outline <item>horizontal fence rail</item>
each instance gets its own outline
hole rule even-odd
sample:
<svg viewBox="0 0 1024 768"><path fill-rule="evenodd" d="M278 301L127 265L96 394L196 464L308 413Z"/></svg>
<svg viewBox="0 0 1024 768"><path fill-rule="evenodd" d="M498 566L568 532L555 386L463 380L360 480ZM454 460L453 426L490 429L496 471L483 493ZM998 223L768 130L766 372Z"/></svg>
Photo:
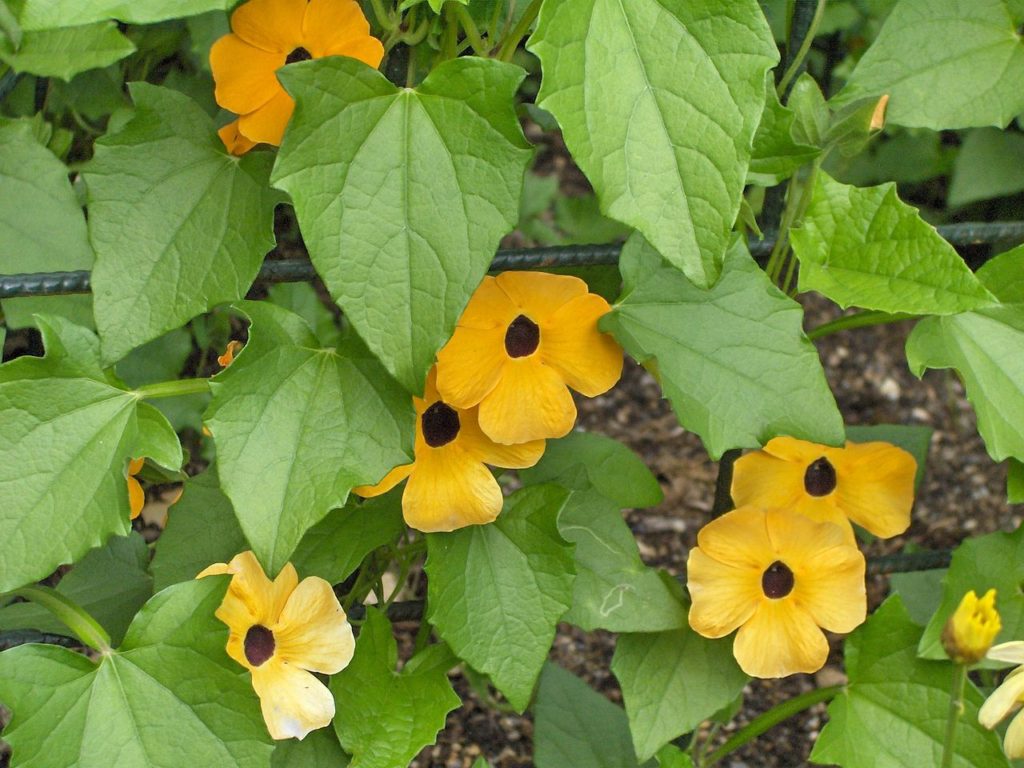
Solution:
<svg viewBox="0 0 1024 768"><path fill-rule="evenodd" d="M595 245L499 250L491 265L491 271L612 265L617 264L622 244ZM90 273L86 270L75 271L8 275L0 275L0 299L23 297L88 293L90 289ZM953 246L959 248L989 244L1002 241L1024 241L1024 221L1008 222L971 222L937 226L938 233ZM277 259L265 261L256 280L262 282L299 282L313 280L317 275L311 262L305 259ZM770 235L762 239L752 238L749 243L750 251L755 258L765 258L775 245L775 237Z"/></svg>

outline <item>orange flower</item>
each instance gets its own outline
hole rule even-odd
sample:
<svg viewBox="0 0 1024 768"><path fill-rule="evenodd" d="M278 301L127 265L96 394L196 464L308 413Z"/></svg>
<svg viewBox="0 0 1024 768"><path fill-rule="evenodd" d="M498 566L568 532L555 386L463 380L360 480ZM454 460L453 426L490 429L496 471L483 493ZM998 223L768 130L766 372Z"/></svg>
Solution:
<svg viewBox="0 0 1024 768"><path fill-rule="evenodd" d="M830 521L843 527L852 539L851 520L877 536L885 538L900 534L908 528L914 496L915 460L907 451L885 442L849 443L843 448L825 446L789 437L778 437L769 441L762 450L746 454L735 462L731 493L735 506L753 505L788 509L820 521Z"/></svg>
<svg viewBox="0 0 1024 768"><path fill-rule="evenodd" d="M228 367L233 361L235 356L243 347L241 342L236 340L232 340L227 343L224 353L216 358L218 363L222 368Z"/></svg>
<svg viewBox="0 0 1024 768"><path fill-rule="evenodd" d="M428 377L423 399L413 397L417 418L413 463L394 468L377 485L356 487L353 491L364 498L383 494L408 477L408 483L403 494L403 515L408 525L424 532L450 531L470 525L490 523L500 513L504 497L496 480L485 464L511 468L523 468L535 465L544 451L545 441L538 440L518 445L500 445L493 442L479 429L476 409L465 410L453 407L440 399L435 386L436 370L432 368Z"/></svg>
<svg viewBox="0 0 1024 768"><path fill-rule="evenodd" d="M369 35L369 25L356 0L250 0L237 8L231 16L232 32L216 41L210 50L210 62L215 84L215 99L220 106L241 116L218 132L231 154L242 155L258 143L279 145L294 108L294 100L284 91L274 72L286 64L329 56L347 56L358 59L373 67L379 66L384 53L382 43Z"/></svg>
<svg viewBox="0 0 1024 768"><path fill-rule="evenodd" d="M142 469L145 462L145 458L131 459L128 466L127 482L130 507L130 519L133 520L139 516L145 503L145 496L143 488L139 482L135 477Z"/></svg>
<svg viewBox="0 0 1024 768"><path fill-rule="evenodd" d="M585 282L575 277L533 272L506 272L494 277L487 276L471 298L449 342L438 352L437 385L446 402L460 409L479 405L479 424L484 433L497 443L512 444L566 435L575 423L576 411L569 387L591 398L608 390L620 379L623 362L622 350L612 337L598 330L597 320L611 309L600 295L589 293Z"/></svg>

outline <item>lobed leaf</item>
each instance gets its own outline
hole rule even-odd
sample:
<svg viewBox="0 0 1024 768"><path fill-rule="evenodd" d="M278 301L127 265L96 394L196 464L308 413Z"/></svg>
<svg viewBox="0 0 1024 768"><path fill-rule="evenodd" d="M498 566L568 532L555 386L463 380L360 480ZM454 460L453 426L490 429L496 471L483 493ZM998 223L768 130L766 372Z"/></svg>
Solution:
<svg viewBox="0 0 1024 768"><path fill-rule="evenodd" d="M151 0L9 0L23 30L50 29L113 19L132 24L150 24L160 21L189 16L213 10L228 10L233 4L232 0Z"/></svg>
<svg viewBox="0 0 1024 768"><path fill-rule="evenodd" d="M0 59L16 72L28 73L42 77L56 77L69 81L79 73L108 66L132 54L136 49L130 40L120 32L113 22L103 21L98 23L73 26L62 24L57 28L24 32L20 45L16 49L6 36L0 36Z"/></svg>
<svg viewBox="0 0 1024 768"><path fill-rule="evenodd" d="M1024 244L993 257L978 269L976 275L990 292L998 298L1003 304L1024 304Z"/></svg>

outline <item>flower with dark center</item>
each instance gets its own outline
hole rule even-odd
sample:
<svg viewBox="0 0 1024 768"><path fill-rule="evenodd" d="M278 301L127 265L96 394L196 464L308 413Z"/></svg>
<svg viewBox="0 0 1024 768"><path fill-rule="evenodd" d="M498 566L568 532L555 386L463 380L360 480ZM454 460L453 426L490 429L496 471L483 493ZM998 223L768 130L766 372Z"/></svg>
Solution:
<svg viewBox="0 0 1024 768"><path fill-rule="evenodd" d="M423 398L412 398L418 416L414 447L414 462L393 468L377 485L355 487L352 492L365 497L377 496L386 492L408 477L402 498L403 514L408 525L424 532L449 531L466 526L492 522L501 511L503 500L501 489L487 465L509 468L533 467L543 453L545 443L541 439L517 445L500 445L488 438L479 428L477 408L461 409L442 401L436 387L436 370L430 369Z"/></svg>
<svg viewBox="0 0 1024 768"><path fill-rule="evenodd" d="M218 105L241 116L218 131L231 154L242 155L258 143L279 145L294 108L294 99L284 91L275 72L287 64L330 56L346 56L360 60L372 67L378 67L384 53L382 44L369 34L369 25L356 0L250 0L236 8L231 17L232 32L216 41L210 50L210 63L215 85L215 98Z"/></svg>
<svg viewBox="0 0 1024 768"><path fill-rule="evenodd" d="M841 527L780 509L765 510L747 505L710 522L698 533L697 547L691 549L687 563L687 585L692 600L689 616L690 627L703 636L717 639L737 630L732 653L745 673L762 678L780 677L798 672L815 672L825 664L829 646L821 629L837 632L851 632L866 616L865 560Z"/></svg>
<svg viewBox="0 0 1024 768"><path fill-rule="evenodd" d="M788 509L820 521L830 521L845 528L851 541L854 537L851 520L881 538L899 535L909 527L917 462L907 451L885 442L848 443L842 448L827 446L787 437L778 437L769 441L762 450L748 453L734 463L731 494L735 504Z"/></svg>
<svg viewBox="0 0 1024 768"><path fill-rule="evenodd" d="M223 574L233 576L224 598L214 615L229 627L227 653L251 673L253 687L260 699L262 714L273 739L302 738L312 730L326 726L334 716L335 706L331 693L311 672L335 674L348 665L355 649L352 630L330 584L320 577L308 577L300 582L293 566L288 562L273 582L268 579L253 552L247 551L236 556L228 563L217 563L204 570L197 578Z"/></svg>
<svg viewBox="0 0 1024 768"><path fill-rule="evenodd" d="M438 354L438 388L446 403L464 409L479 406L479 424L484 433L497 443L512 444L565 435L572 429L577 414L570 389L592 397L607 391L619 380L623 362L622 350L610 335L600 332L596 323L611 308L601 296L589 292L586 283L575 277L535 272L506 272L494 277L487 276L472 296L449 341Z"/></svg>

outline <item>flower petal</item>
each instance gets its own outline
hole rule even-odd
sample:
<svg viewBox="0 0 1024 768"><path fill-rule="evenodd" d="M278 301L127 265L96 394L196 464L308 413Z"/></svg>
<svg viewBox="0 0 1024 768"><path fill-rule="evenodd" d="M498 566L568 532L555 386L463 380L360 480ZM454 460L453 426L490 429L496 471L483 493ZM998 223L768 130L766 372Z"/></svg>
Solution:
<svg viewBox="0 0 1024 768"><path fill-rule="evenodd" d="M354 642L352 628L330 584L320 577L306 577L288 597L278 622L272 629L276 644L275 655L284 661L307 670L329 674L335 674L347 666L353 656Z"/></svg>
<svg viewBox="0 0 1024 768"><path fill-rule="evenodd" d="M844 633L850 632L862 623L866 617L865 559L856 547L851 542L832 546L825 546L814 556L793 567L795 582L793 597L811 616L817 625L833 632Z"/></svg>
<svg viewBox="0 0 1024 768"><path fill-rule="evenodd" d="M273 582L269 594L266 598L267 602L267 608L264 620L260 622L269 628L273 624L277 622L289 598L298 585L298 578L296 570L291 562L287 562Z"/></svg>
<svg viewBox="0 0 1024 768"><path fill-rule="evenodd" d="M472 295L458 322L457 326L480 329L489 329L500 328L502 335L510 323L520 314L520 309L499 286L497 279L486 275Z"/></svg>
<svg viewBox="0 0 1024 768"><path fill-rule="evenodd" d="M736 636L733 649L735 658L745 673L758 678L777 678L800 672L813 673L820 669L827 659L828 649L827 640L810 615L788 599L762 601L751 619L740 628Z"/></svg>
<svg viewBox="0 0 1024 768"><path fill-rule="evenodd" d="M1018 665L1024 664L1024 641L1012 641L994 645L986 655L986 659L1005 662Z"/></svg>
<svg viewBox="0 0 1024 768"><path fill-rule="evenodd" d="M987 729L992 729L1016 707L1024 693L1024 668L1019 667L1012 672L993 692L980 708L978 716L979 723Z"/></svg>
<svg viewBox="0 0 1024 768"><path fill-rule="evenodd" d="M448 531L474 524L483 524L493 521L501 511L503 498L499 485L485 465L455 444L435 449L429 448L417 454L417 461L403 495L403 512L406 523L415 529L426 532Z"/></svg>
<svg viewBox="0 0 1024 768"><path fill-rule="evenodd" d="M294 49L303 45L303 19L306 12L307 0L249 0L238 7L231 16L231 26L233 33L252 45L265 51L278 53L286 55Z"/></svg>
<svg viewBox="0 0 1024 768"><path fill-rule="evenodd" d="M1018 714L1011 722L1007 729L1004 739L1004 751L1007 756L1012 759L1024 758L1024 715Z"/></svg>
<svg viewBox="0 0 1024 768"><path fill-rule="evenodd" d="M837 505L849 518L875 535L885 538L900 534L909 527L911 508L913 504L916 462L910 453L889 443L872 442L860 444L848 443L845 449L830 451L829 458L835 466L838 483L835 495Z"/></svg>
<svg viewBox="0 0 1024 768"><path fill-rule="evenodd" d="M253 142L241 135L238 128L238 121L237 119L218 129L218 134L222 141L227 151L232 155L239 156L243 155L256 146L256 142Z"/></svg>
<svg viewBox="0 0 1024 768"><path fill-rule="evenodd" d="M779 557L768 536L766 525L766 513L759 508L747 506L738 508L706 524L697 534L698 547L707 555L723 564L753 571L759 580L763 571Z"/></svg>
<svg viewBox="0 0 1024 768"><path fill-rule="evenodd" d="M588 292L588 286L584 281L574 276L528 271L507 271L495 277L497 284L519 310L516 314L525 314L539 325L547 324L551 316L560 308L571 300Z"/></svg>
<svg viewBox="0 0 1024 768"><path fill-rule="evenodd" d="M699 634L705 637L716 638L725 636L750 619L763 597L760 588L760 572L724 564L710 557L698 548L690 550L687 562L687 585L692 601L689 613L689 625Z"/></svg>
<svg viewBox="0 0 1024 768"><path fill-rule="evenodd" d="M384 52L381 42L370 36L369 24L355 0L309 0L302 26L303 45L314 58L333 55L342 55L356 58L373 67L379 66Z"/></svg>
<svg viewBox="0 0 1024 768"><path fill-rule="evenodd" d="M445 402L459 408L469 408L477 405L496 387L506 362L509 358L504 345L505 328L482 329L469 327L457 327L451 338L437 354L437 387Z"/></svg>
<svg viewBox="0 0 1024 768"><path fill-rule="evenodd" d="M389 471L381 481L374 485L360 486L355 487L351 490L358 495L365 498L369 498L381 495L389 491L403 480L407 478L414 468L414 463L397 466Z"/></svg>
<svg viewBox="0 0 1024 768"><path fill-rule="evenodd" d="M129 476L127 481L130 509L130 519L133 520L139 516L145 503L145 495L142 486L135 477Z"/></svg>
<svg viewBox="0 0 1024 768"><path fill-rule="evenodd" d="M218 105L237 114L246 114L263 106L283 90L274 72L284 64L285 58L283 54L271 53L252 46L237 36L229 34L217 40L210 49L210 63L215 85L215 99Z"/></svg>
<svg viewBox="0 0 1024 768"><path fill-rule="evenodd" d="M544 452L546 444L545 440L536 440L519 444L507 445L495 443L480 432L480 438L487 442L482 444L478 448L483 462L494 467L520 469L534 466L540 459Z"/></svg>
<svg viewBox="0 0 1024 768"><path fill-rule="evenodd" d="M283 661L273 658L260 667L252 670L252 684L260 699L263 716L271 737L275 739L297 738L302 739L311 731L328 725L335 714L335 702L329 690L310 673Z"/></svg>
<svg viewBox="0 0 1024 768"><path fill-rule="evenodd" d="M240 116L239 121L239 130L246 138L257 143L266 143L279 146L294 109L294 100L282 88L278 93L266 103L254 111Z"/></svg>
<svg viewBox="0 0 1024 768"><path fill-rule="evenodd" d="M764 451L753 451L742 456L734 462L731 489L731 494L734 504L738 507L752 505L768 508L772 507L785 508L793 506L799 498L805 494L803 480L806 469L805 465L792 462L776 457Z"/></svg>
<svg viewBox="0 0 1024 768"><path fill-rule="evenodd" d="M831 449L827 446L787 436L781 436L772 439L763 447L763 451L774 457L800 465L802 473L805 468L819 458L823 456Z"/></svg>
<svg viewBox="0 0 1024 768"><path fill-rule="evenodd" d="M623 363L623 351L611 335L598 331L597 320L610 310L607 300L596 294L588 293L571 300L554 312L542 327L540 351L543 361L557 371L569 386L591 398L607 391L620 379Z"/></svg>
<svg viewBox="0 0 1024 768"><path fill-rule="evenodd" d="M495 442L506 444L523 443L540 439L560 437L571 431L576 418L576 408L568 389L557 372L532 357L507 360L500 380L494 389L481 403L479 409L479 423L483 432Z"/></svg>

